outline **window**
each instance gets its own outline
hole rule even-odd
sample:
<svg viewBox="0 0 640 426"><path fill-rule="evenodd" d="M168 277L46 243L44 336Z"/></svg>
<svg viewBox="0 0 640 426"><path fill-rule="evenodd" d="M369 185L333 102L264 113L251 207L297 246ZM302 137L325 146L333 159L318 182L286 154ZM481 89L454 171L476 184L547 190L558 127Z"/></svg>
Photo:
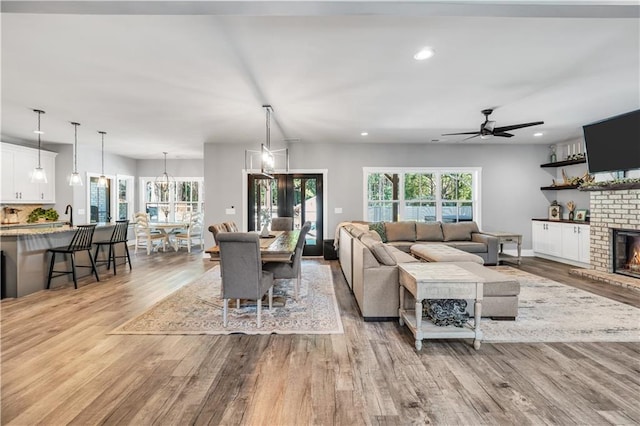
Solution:
<svg viewBox="0 0 640 426"><path fill-rule="evenodd" d="M151 221L187 221L191 212L202 212L204 208L204 195L203 178L196 178L178 177L168 183L156 182L155 178L141 178L142 196L142 209L149 214Z"/></svg>
<svg viewBox="0 0 640 426"><path fill-rule="evenodd" d="M440 221L444 222L479 221L480 202L479 197L480 168L440 169L426 168L422 169L378 168L364 168L365 195L365 219L372 222L383 221L415 220L422 222Z"/></svg>
<svg viewBox="0 0 640 426"><path fill-rule="evenodd" d="M117 182L117 204L116 208L117 214L117 220L126 220L131 218L134 212L133 211L134 183L134 178L131 176L118 175L116 178Z"/></svg>
<svg viewBox="0 0 640 426"><path fill-rule="evenodd" d="M102 187L98 186L99 175L94 173L87 173L87 205L89 213L89 223L102 223L111 222L112 218L111 214L112 210L112 189L114 180L112 176L107 176L107 187Z"/></svg>

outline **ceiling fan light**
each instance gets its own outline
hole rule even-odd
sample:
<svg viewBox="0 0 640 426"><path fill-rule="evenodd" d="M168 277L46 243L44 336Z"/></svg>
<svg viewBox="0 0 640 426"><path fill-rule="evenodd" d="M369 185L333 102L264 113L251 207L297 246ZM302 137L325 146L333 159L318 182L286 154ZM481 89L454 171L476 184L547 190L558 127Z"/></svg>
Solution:
<svg viewBox="0 0 640 426"><path fill-rule="evenodd" d="M537 132L532 135L535 137L539 137L543 136L543 132Z"/></svg>
<svg viewBox="0 0 640 426"><path fill-rule="evenodd" d="M431 58L435 53L434 49L430 47L425 47L421 49L421 50L414 54L414 59L418 61L422 61Z"/></svg>

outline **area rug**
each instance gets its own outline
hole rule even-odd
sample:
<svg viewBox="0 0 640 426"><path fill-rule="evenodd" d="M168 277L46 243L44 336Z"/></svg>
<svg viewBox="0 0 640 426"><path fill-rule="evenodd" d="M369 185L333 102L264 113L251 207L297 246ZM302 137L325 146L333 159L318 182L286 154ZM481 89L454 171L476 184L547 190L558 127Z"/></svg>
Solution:
<svg viewBox="0 0 640 426"><path fill-rule="evenodd" d="M507 266L500 266L495 268L499 272L512 276L520 282L519 311L516 321L496 321L488 319L481 319L481 329L484 335L483 341L489 342L640 342L640 309L566 285Z"/></svg>
<svg viewBox="0 0 640 426"><path fill-rule="evenodd" d="M186 285L153 306L143 313L115 329L111 334L231 334L235 333L252 334L342 334L343 328L333 286L330 266L303 263L302 281L298 300L294 300L294 280L277 280L274 289L274 301L280 301L269 311L267 306L262 309L261 328L257 328L256 303L241 305L240 309L235 309L235 302L229 302L228 327L223 327L220 271L218 265L194 281Z"/></svg>

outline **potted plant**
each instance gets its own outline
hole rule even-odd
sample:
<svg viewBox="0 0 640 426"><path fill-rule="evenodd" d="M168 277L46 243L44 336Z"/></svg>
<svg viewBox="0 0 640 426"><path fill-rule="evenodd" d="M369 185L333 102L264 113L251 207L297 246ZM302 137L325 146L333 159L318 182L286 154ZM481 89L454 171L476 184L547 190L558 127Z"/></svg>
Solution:
<svg viewBox="0 0 640 426"><path fill-rule="evenodd" d="M59 216L58 212L52 208L46 210L42 208L38 207L31 212L28 217L27 222L29 223L33 223L47 221L54 221L58 220Z"/></svg>

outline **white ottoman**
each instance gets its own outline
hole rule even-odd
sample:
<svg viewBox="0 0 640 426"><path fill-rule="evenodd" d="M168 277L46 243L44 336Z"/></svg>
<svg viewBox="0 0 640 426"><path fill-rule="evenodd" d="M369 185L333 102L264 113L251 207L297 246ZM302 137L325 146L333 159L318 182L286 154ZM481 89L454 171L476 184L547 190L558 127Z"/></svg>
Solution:
<svg viewBox="0 0 640 426"><path fill-rule="evenodd" d="M410 249L412 255L428 262L473 262L482 265L484 264L484 260L480 256L470 253L442 244L413 244Z"/></svg>

